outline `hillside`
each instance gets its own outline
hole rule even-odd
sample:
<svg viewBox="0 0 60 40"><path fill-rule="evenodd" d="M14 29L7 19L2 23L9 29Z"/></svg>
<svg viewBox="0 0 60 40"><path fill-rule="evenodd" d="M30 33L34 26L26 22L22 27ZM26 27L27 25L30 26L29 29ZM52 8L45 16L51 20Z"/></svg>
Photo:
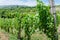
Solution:
<svg viewBox="0 0 60 40"><path fill-rule="evenodd" d="M0 4L0 9L3 8L17 8L15 7L27 8L35 7L36 6L31 6L19 5L3 5L1 6Z"/></svg>

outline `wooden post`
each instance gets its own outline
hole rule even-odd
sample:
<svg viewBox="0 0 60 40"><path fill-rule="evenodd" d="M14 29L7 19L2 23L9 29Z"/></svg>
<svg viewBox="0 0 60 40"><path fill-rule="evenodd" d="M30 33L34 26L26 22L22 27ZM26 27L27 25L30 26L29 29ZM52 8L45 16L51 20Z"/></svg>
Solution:
<svg viewBox="0 0 60 40"><path fill-rule="evenodd" d="M54 0L49 0L51 10L51 14L53 14L54 18L54 30L53 34L55 34L53 36L55 37L51 40L58 40L58 36L56 26L56 12L54 2Z"/></svg>
<svg viewBox="0 0 60 40"><path fill-rule="evenodd" d="M52 14L56 13L54 2L54 0L49 0L49 2L51 10L50 10Z"/></svg>

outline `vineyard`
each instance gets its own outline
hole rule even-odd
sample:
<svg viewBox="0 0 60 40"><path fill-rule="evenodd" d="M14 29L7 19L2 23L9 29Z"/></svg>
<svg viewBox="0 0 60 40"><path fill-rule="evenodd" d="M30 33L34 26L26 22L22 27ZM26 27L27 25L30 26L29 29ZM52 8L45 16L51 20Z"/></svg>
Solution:
<svg viewBox="0 0 60 40"><path fill-rule="evenodd" d="M39 1L38 0L37 5L36 7L20 7L18 6L14 8L8 8L4 9L6 8L0 9L0 30L2 31L3 29L3 32L7 33L9 36L9 40L55 40L55 32L57 32L58 25L60 24L60 20L59 22L60 18L60 13L59 15L60 12L57 11L57 25L55 26L57 26L55 30L54 27L54 18L52 14L50 12L50 7L49 6L45 6L43 2Z"/></svg>

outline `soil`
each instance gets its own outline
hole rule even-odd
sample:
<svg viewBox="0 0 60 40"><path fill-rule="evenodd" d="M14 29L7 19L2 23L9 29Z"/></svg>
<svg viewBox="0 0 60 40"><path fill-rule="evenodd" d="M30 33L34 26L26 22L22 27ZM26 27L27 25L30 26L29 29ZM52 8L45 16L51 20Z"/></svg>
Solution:
<svg viewBox="0 0 60 40"><path fill-rule="evenodd" d="M9 40L8 35L8 34L3 33L5 32L0 32L0 40Z"/></svg>

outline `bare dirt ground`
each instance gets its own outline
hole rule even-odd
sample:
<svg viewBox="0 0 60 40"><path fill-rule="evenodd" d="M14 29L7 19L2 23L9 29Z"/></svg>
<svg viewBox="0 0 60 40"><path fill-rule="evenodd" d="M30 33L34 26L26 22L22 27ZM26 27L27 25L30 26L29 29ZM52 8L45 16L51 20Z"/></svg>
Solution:
<svg viewBox="0 0 60 40"><path fill-rule="evenodd" d="M8 35L8 34L3 33L5 32L0 32L0 40L9 40Z"/></svg>

